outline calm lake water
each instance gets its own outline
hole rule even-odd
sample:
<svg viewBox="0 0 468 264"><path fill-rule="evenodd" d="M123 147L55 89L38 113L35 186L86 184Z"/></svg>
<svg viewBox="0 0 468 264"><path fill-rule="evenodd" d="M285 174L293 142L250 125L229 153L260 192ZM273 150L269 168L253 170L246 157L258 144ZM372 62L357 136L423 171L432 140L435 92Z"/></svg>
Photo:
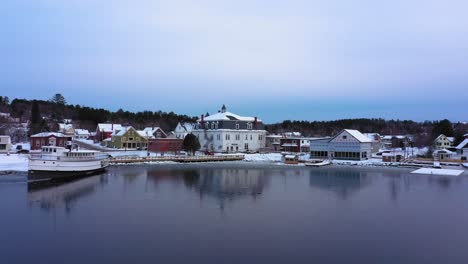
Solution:
<svg viewBox="0 0 468 264"><path fill-rule="evenodd" d="M301 167L259 166L237 164L213 165L158 165L113 167L105 174L53 186L34 186L26 184L24 176L0 176L0 263L188 263L437 263L468 263L468 176L447 178L435 176L411 175L405 171L375 169L335 168L322 169Z"/></svg>

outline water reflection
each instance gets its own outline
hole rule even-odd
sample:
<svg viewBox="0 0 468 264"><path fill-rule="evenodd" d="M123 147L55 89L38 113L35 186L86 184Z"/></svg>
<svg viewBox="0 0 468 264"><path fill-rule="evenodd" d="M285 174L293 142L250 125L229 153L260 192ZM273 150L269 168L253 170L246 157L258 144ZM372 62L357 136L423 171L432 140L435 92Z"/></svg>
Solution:
<svg viewBox="0 0 468 264"><path fill-rule="evenodd" d="M249 196L255 198L262 194L267 180L265 176L265 170L253 169L197 169L187 169L183 170L171 169L147 169L148 180L157 186L165 182L171 182L178 185L182 184L187 188L198 192L201 200L206 196L210 196L216 198L219 202L221 208L224 208L226 201L230 201L237 198Z"/></svg>
<svg viewBox="0 0 468 264"><path fill-rule="evenodd" d="M49 211L52 209L61 208L63 207L67 213L70 213L79 199L90 195L96 192L97 187L106 185L108 181L107 175L100 175L63 182L45 182L40 183L36 182L28 183L27 199L30 206L38 206L45 211Z"/></svg>
<svg viewBox="0 0 468 264"><path fill-rule="evenodd" d="M356 170L310 170L309 183L311 187L327 190L332 192L336 194L339 198L343 199L347 199L351 195L372 183L372 177L369 176L367 172Z"/></svg>

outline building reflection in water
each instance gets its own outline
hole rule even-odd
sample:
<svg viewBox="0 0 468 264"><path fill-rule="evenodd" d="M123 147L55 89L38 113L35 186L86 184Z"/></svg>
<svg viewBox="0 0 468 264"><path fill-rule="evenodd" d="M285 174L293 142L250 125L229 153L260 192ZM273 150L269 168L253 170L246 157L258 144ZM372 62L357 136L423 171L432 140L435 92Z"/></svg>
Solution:
<svg viewBox="0 0 468 264"><path fill-rule="evenodd" d="M311 187L330 191L336 194L339 198L343 199L347 199L351 195L362 189L362 188L371 184L373 179L365 171L351 170L333 169L335 170L310 170L309 183Z"/></svg>
<svg viewBox="0 0 468 264"><path fill-rule="evenodd" d="M61 182L46 182L48 183L40 182L28 183L27 199L30 206L35 206L37 205L42 209L46 211L63 207L67 213L70 213L78 200L92 194L96 191L97 187L106 185L108 182L108 175L98 175L71 181Z"/></svg>
<svg viewBox="0 0 468 264"><path fill-rule="evenodd" d="M250 196L256 199L263 191L268 177L265 177L265 170L255 169L213 169L188 169L182 170L178 169L174 170L169 169L163 170L148 170L148 181L153 182L156 186L164 182L172 182L178 185L182 184L187 188L197 191L201 200L206 196L210 196L216 198L220 204L220 208L224 208L226 201L230 201L237 198Z"/></svg>

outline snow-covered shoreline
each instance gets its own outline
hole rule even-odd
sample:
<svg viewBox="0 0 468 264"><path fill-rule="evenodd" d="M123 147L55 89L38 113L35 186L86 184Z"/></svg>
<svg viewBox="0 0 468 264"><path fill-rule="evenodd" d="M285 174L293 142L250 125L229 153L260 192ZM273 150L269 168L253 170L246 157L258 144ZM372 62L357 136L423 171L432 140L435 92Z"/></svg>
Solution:
<svg viewBox="0 0 468 264"><path fill-rule="evenodd" d="M258 154L244 154L245 158L243 161L233 162L229 162L230 164L234 163L238 164L265 165L292 167L299 167L304 166L303 162L297 165L287 165L282 162L282 153L264 153ZM0 174L8 174L14 172L27 172L28 168L28 154L9 154L11 155L1 154L0 157ZM404 169L408 170L408 168L396 163L382 162L380 159L372 158L368 160L358 161L338 160L334 160L332 165L325 167L335 168L339 167L370 168L385 168ZM142 163L131 164L136 166L150 164L150 165L167 164L176 165L180 163L170 162L146 162ZM143 151L140 153L130 152L114 153L114 156L125 156L125 154L132 156L143 156L147 151ZM300 159L304 161L309 156L303 155ZM154 153L150 156L156 156ZM216 164L221 164L218 161ZM466 168L464 173L466 175ZM227 163L221 163L222 165ZM213 163L207 163L210 164L215 164Z"/></svg>

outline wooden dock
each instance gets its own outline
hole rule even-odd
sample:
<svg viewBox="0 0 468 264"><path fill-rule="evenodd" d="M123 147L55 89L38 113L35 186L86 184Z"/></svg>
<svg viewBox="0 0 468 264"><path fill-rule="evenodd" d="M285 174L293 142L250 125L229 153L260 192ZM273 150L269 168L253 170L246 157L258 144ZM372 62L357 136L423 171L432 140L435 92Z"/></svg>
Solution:
<svg viewBox="0 0 468 264"><path fill-rule="evenodd" d="M133 157L129 156L125 157L115 157L110 159L110 164L125 164L136 163L157 162L167 162L190 163L213 162L238 161L244 160L244 155L215 155L213 156L207 155L203 156L176 156L154 157Z"/></svg>

